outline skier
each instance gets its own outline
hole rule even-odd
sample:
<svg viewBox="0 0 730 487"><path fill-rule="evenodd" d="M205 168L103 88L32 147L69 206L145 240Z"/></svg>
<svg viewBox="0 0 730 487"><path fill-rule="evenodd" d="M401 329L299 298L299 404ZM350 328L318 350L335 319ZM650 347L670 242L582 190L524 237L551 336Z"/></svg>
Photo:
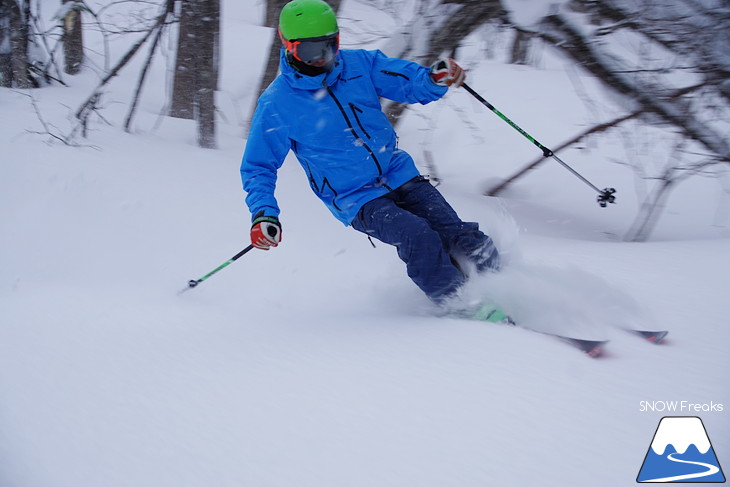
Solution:
<svg viewBox="0 0 730 487"><path fill-rule="evenodd" d="M247 204L252 216L251 241L254 247L265 250L278 246L282 239L282 226L279 220L280 211L274 196L277 172L289 151L293 151L307 174L311 188L338 220L360 232L396 247L398 255L405 263L408 275L431 300L442 305L455 300L471 268L479 272L499 269L499 255L491 238L480 231L477 223L462 221L437 189L418 171L411 156L397 147L396 133L381 108L379 96L400 102L426 104L441 98L451 86L459 87L465 80L465 71L451 58L440 59L429 68L401 59L389 58L379 51L339 49L339 30L334 10L322 0L293 0L282 8L279 23L279 35L283 45L280 57L280 74L259 98L242 161L241 173Z"/></svg>

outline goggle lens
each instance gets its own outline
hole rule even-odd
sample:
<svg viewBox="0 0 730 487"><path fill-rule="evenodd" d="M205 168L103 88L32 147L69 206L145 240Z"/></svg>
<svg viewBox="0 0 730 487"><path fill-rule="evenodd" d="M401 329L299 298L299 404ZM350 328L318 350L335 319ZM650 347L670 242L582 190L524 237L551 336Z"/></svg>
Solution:
<svg viewBox="0 0 730 487"><path fill-rule="evenodd" d="M333 60L339 47L339 34L335 34L327 37L292 41L288 42L287 48L296 59L308 64L314 63L321 60L326 63Z"/></svg>

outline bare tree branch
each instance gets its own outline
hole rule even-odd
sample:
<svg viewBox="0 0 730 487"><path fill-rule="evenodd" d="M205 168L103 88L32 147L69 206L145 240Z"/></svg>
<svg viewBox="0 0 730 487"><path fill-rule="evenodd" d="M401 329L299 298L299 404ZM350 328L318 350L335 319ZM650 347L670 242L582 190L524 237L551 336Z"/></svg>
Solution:
<svg viewBox="0 0 730 487"><path fill-rule="evenodd" d="M652 95L657 90L632 81L616 72L608 59L600 54L565 18L558 14L553 14L546 17L542 23L543 28L537 34L565 52L605 83L619 93L636 101L644 110L655 114L665 121L679 128L689 138L697 141L721 158L730 162L730 146L724 138L698 119L670 103L661 100Z"/></svg>
<svg viewBox="0 0 730 487"><path fill-rule="evenodd" d="M579 142L588 136L603 132L647 112L644 108L640 108L632 112L603 123L596 125L577 135L573 138L557 146L553 151L556 153ZM525 166L493 188L489 189L485 194L489 196L497 196L512 183L540 165L548 159L542 156ZM708 82L705 82L695 85L678 90L669 97L669 99L677 99L685 95L701 88L707 86Z"/></svg>
<svg viewBox="0 0 730 487"><path fill-rule="evenodd" d="M591 135L603 132L626 121L635 118L646 111L641 109L607 122L596 125L588 129L556 147L552 152L557 153ZM497 196L511 184L547 160L548 158L541 156L518 171L503 181L495 187L488 190L484 195L491 196Z"/></svg>
<svg viewBox="0 0 730 487"><path fill-rule="evenodd" d="M164 30L164 23L156 27L157 31L152 43L150 50L140 75L130 108L124 124L125 131L129 132L130 130L132 119L136 110L139 100L144 82L145 79L161 37Z"/></svg>
<svg viewBox="0 0 730 487"><path fill-rule="evenodd" d="M89 115L94 108L101 94L103 87L119 74L119 73L129 62L149 38L166 22L174 4L174 0L167 0L164 12L158 16L154 25L147 31L143 37L134 44L120 60L102 80L89 97L79 108L75 114L76 118L80 121L83 127L83 133L85 134Z"/></svg>
<svg viewBox="0 0 730 487"><path fill-rule="evenodd" d="M415 59L411 55L408 58L427 66L434 62L445 53L454 56L454 52L462 41L477 28L490 20L497 19L502 19L506 17L506 13L500 0L442 0L442 4L455 4L460 5L439 27L431 36L428 42L428 50L423 58ZM392 124L396 125L408 105L403 103L392 102L387 104L384 110Z"/></svg>

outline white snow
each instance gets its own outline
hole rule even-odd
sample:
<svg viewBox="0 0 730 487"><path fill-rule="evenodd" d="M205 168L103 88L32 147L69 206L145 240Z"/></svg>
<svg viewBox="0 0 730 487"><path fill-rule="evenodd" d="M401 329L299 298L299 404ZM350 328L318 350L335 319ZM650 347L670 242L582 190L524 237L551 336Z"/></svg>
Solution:
<svg viewBox="0 0 730 487"><path fill-rule="evenodd" d="M668 417L662 419L654 438L651 444L651 448L659 455L663 455L666 448L671 443L680 454L684 453L690 445L694 444L703 455L710 449L711 445L700 419L696 417Z"/></svg>
<svg viewBox="0 0 730 487"><path fill-rule="evenodd" d="M555 340L523 330L434 316L434 310L408 278L392 247L376 244L336 221L310 191L302 170L291 156L280 172L277 194L282 208L283 242L277 250L251 252L192 290L178 295L188 282L221 264L248 244L249 219L237 170L244 145L242 124L257 82L249 66L262 66L270 29L259 28L259 2L224 2L223 64L218 151L196 148L194 122L158 117L166 99L164 62L155 63L131 135L121 129L138 71L131 67L114 80L103 100L108 125L97 120L84 147L66 147L44 134L28 97L32 96L55 133L68 133L72 114L99 78L91 69L67 81L70 86L28 91L0 89L0 435L0 486L5 487L272 487L613 486L633 483L663 413L640 411L641 400L724 404L724 410L687 414L702 417L721 465L730 465L729 316L730 240L727 183L715 178L693 178L676 189L650 243L621 242L640 204L641 186L625 166L610 163L630 155L619 131L559 155L599 186L616 186L618 204L599 209L593 191L552 161L542 165L497 199L482 196L484 188L540 156L536 148L460 89L436 104L412 109L399 129L400 145L422 163L424 140L433 152L443 192L463 218L476 221L495 238L509 263L503 272L473 281L468 293L492 297L529 327L612 339L605 358L593 360ZM594 82L546 51L539 68L503 65L499 59L476 62L467 82L544 145L553 146L620 111ZM616 328L624 325L671 330L667 344L656 347ZM588 108L574 88L577 75L598 109ZM636 157L662 156L661 142Z"/></svg>

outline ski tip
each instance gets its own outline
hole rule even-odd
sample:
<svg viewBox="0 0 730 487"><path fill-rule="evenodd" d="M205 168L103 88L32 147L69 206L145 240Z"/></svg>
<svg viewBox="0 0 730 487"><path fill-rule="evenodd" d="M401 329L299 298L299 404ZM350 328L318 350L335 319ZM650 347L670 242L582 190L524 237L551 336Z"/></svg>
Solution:
<svg viewBox="0 0 730 487"><path fill-rule="evenodd" d="M654 344L658 344L662 343L669 332L665 330L659 331L653 331L633 330L634 333L640 336L650 342Z"/></svg>

